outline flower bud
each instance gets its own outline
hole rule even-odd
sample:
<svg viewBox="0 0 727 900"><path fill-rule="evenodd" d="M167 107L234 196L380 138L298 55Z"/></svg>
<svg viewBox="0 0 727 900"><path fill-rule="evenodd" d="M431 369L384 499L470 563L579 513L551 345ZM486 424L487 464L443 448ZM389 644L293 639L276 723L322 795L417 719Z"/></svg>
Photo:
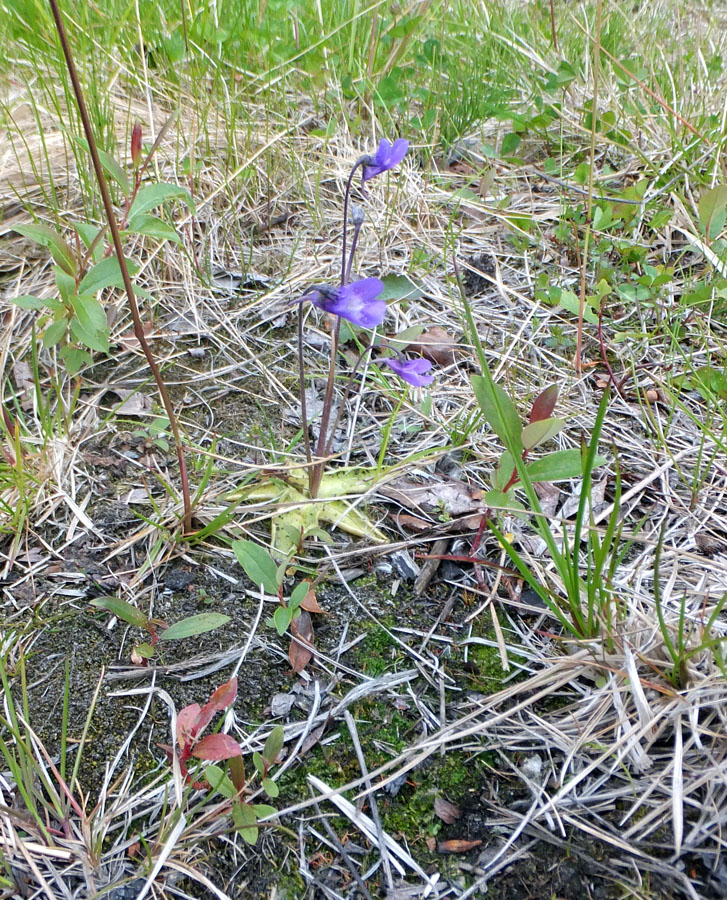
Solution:
<svg viewBox="0 0 727 900"><path fill-rule="evenodd" d="M356 226L360 226L363 224L365 216L364 210L362 206L355 204L351 208L351 219L352 223Z"/></svg>
<svg viewBox="0 0 727 900"><path fill-rule="evenodd" d="M131 157L134 168L138 168L141 162L142 150L142 129L140 124L136 123L133 127L131 138Z"/></svg>

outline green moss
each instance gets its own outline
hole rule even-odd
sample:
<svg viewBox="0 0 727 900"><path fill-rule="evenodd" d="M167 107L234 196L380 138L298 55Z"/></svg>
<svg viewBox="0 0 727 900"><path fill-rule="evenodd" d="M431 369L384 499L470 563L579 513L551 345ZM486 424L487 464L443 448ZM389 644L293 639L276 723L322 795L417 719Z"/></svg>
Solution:
<svg viewBox="0 0 727 900"><path fill-rule="evenodd" d="M469 644L468 649L468 656L469 668L476 689L486 693L495 693L503 687L503 680L507 673L503 670L499 651L497 647L480 644Z"/></svg>
<svg viewBox="0 0 727 900"><path fill-rule="evenodd" d="M406 783L396 797L379 799L379 806L385 828L393 834L399 834L411 841L420 836L437 836L446 824L436 815L434 805L437 797L442 797L451 802L464 806L472 798L479 794L493 761L488 754L481 754L476 757L460 751L455 751L430 760L424 767L411 773Z"/></svg>
<svg viewBox="0 0 727 900"><path fill-rule="evenodd" d="M355 659L355 664L367 677L378 677L390 668L402 655L401 648L385 629L390 629L395 624L392 616L380 621L386 628L381 628L376 622L366 622L363 627L366 632L366 639L356 648Z"/></svg>
<svg viewBox="0 0 727 900"><path fill-rule="evenodd" d="M275 883L277 890L277 896L283 900L292 900L304 896L306 889L306 885L299 871L291 867L287 871L278 873Z"/></svg>

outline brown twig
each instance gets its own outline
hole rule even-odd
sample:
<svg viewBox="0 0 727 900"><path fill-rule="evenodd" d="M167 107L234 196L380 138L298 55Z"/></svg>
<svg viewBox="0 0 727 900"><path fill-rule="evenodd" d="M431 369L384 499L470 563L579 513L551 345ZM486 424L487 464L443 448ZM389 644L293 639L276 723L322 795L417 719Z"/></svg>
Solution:
<svg viewBox="0 0 727 900"><path fill-rule="evenodd" d="M96 177L102 197L105 212L128 300L136 338L139 342L155 381L170 424L178 460L184 507L182 534L186 534L190 531L192 513L188 477L177 419L172 402L158 366L147 343L133 287L124 255L119 228L116 220L108 187L100 160L93 130L57 0L49 0L50 5L80 114Z"/></svg>

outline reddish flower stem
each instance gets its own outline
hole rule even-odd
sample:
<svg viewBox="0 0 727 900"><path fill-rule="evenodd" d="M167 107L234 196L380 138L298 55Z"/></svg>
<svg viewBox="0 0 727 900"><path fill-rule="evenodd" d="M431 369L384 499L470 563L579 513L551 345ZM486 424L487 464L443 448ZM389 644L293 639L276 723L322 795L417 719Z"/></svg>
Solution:
<svg viewBox="0 0 727 900"><path fill-rule="evenodd" d="M155 381L170 424L178 460L184 507L182 522L182 534L190 533L192 515L189 485L184 453L176 415L173 405L159 368L147 342L127 265L125 260L121 238L108 187L100 160L93 130L57 0L49 0L50 5L80 114L102 199L131 312L135 336L139 342Z"/></svg>

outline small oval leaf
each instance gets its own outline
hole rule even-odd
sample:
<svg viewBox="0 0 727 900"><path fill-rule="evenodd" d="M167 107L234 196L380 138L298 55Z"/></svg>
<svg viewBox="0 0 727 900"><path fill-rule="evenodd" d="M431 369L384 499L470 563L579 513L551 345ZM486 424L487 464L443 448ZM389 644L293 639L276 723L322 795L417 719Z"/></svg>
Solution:
<svg viewBox="0 0 727 900"><path fill-rule="evenodd" d="M558 398L559 388L557 385L552 385L547 388L537 397L533 403L530 415L530 423L549 418L552 414Z"/></svg>
<svg viewBox="0 0 727 900"><path fill-rule="evenodd" d="M129 223L131 224L135 217L147 212L152 209L156 208L168 200L179 199L183 200L192 212L194 211L194 203L188 190L178 185L166 183L154 183L140 189L135 198L129 213Z"/></svg>
<svg viewBox="0 0 727 900"><path fill-rule="evenodd" d="M183 639L213 630L227 623L231 619L227 615L216 613L203 613L186 618L175 623L165 630L161 635L161 640L167 641Z"/></svg>
<svg viewBox="0 0 727 900"><path fill-rule="evenodd" d="M229 759L241 755L241 747L230 735L222 733L208 735L201 739L194 747L191 754L196 758L201 760L220 761Z"/></svg>
<svg viewBox="0 0 727 900"><path fill-rule="evenodd" d="M523 428L522 435L522 441L524 449L531 450L553 437L563 429L565 422L563 419L553 418L547 418L532 422Z"/></svg>
<svg viewBox="0 0 727 900"><path fill-rule="evenodd" d="M28 225L16 225L13 230L22 235L29 238L49 250L53 259L63 271L70 275L74 275L76 266L72 251L64 239L53 229L45 225L33 223Z"/></svg>
<svg viewBox="0 0 727 900"><path fill-rule="evenodd" d="M284 745L284 728L280 725L276 725L272 730L266 741L262 755L264 759L268 764L268 768L275 763Z"/></svg>
<svg viewBox="0 0 727 900"><path fill-rule="evenodd" d="M242 540L232 542L232 548L238 561L248 576L254 583L263 587L266 592L274 595L278 595L277 567L270 555L263 547L249 540Z"/></svg>
<svg viewBox="0 0 727 900"><path fill-rule="evenodd" d="M149 627L149 618L144 612L121 598L111 596L96 598L89 602L93 607L105 609L110 612L118 618L132 625L145 629Z"/></svg>

